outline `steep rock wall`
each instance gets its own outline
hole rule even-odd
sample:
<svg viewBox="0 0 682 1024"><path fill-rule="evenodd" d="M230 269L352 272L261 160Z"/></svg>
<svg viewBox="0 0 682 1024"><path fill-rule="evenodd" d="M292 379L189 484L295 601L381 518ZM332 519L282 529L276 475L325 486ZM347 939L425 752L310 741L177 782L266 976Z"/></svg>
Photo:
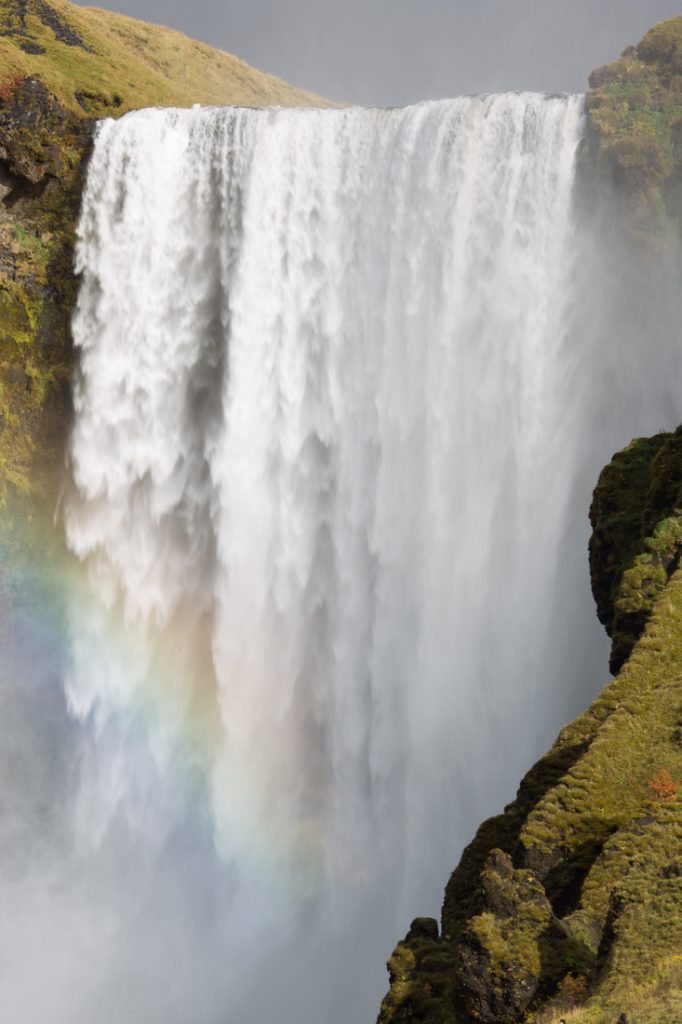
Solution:
<svg viewBox="0 0 682 1024"><path fill-rule="evenodd" d="M512 1024L526 1018L548 1024L571 1010L575 1024L614 1024L620 1014L637 1011L637 1021L681 1020L682 932L682 802L679 798L682 762L682 570L665 571L665 578L639 585L646 605L629 660L586 713L562 731L554 746L523 780L516 800L501 815L483 824L447 885L440 929L436 921L418 920L388 962L392 985L378 1018L384 1024L416 1020L457 1024L474 1020L490 1024ZM660 558L652 540L669 531L668 501L664 500L657 522L652 499L639 514L644 479L651 496L659 483L666 493L680 493L679 433L634 443L605 469L595 495L593 547L604 557L593 556L593 579L606 615L612 606L617 575L622 589L633 570ZM627 475L634 451L639 465Z"/></svg>

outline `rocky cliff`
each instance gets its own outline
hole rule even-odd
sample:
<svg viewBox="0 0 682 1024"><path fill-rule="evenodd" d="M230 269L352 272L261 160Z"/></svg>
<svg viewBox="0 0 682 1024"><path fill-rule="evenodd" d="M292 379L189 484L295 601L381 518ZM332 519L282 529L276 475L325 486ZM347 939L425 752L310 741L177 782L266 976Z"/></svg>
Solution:
<svg viewBox="0 0 682 1024"><path fill-rule="evenodd" d="M417 919L389 961L390 989L381 1007L380 1024L422 1021L432 1024L556 1024L679 1024L682 1020L682 553L682 428L676 432L633 441L600 475L591 510L590 568L598 615L612 639L611 669L618 674L584 715L563 730L551 750L523 779L516 800L500 815L483 824L447 884L441 920ZM682 18L658 26L614 63L593 73L587 98L587 133L580 166L588 201L615 203L614 231L631 273L678 274L682 204Z"/></svg>
<svg viewBox="0 0 682 1024"><path fill-rule="evenodd" d="M0 7L0 502L10 493L54 495L68 431L72 363L70 319L76 296L76 283L72 269L75 226L94 119L106 116L117 117L134 108L157 105L226 104L249 105L322 105L323 101L249 67L244 62L166 29L57 0L2 0Z"/></svg>
<svg viewBox="0 0 682 1024"><path fill-rule="evenodd" d="M629 47L617 61L591 73L587 98L588 130L584 169L590 175L594 186L614 187L621 221L635 245L651 254L671 249L679 252L679 227L682 220L682 17L659 24L649 32L638 46Z"/></svg>
<svg viewBox="0 0 682 1024"><path fill-rule="evenodd" d="M682 573L676 569L682 552L678 498L682 484L682 432L634 442L602 472L591 513L594 527L591 555L594 587L602 616L614 633L619 662L630 654L620 673L582 717L563 730L550 752L525 776L515 802L482 826L447 885L441 922L417 920L390 960L391 988L382 1008L380 1022L428 1021L441 1024L480 1021L486 1024L516 1024L524 1019L549 1024L563 1016L576 1024L615 1024L621 1015L638 1024L682 1021L682 800L678 799L682 775ZM626 618L634 606L637 619Z"/></svg>

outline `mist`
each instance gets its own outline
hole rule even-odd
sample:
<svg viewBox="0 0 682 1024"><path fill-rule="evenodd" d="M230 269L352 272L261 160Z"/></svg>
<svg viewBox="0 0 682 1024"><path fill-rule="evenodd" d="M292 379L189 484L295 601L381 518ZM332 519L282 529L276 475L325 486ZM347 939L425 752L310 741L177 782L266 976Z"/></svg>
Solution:
<svg viewBox="0 0 682 1024"><path fill-rule="evenodd" d="M584 92L590 71L614 59L624 47L638 43L645 32L657 22L681 13L680 0L492 0L347 0L343 3L328 0L198 0L190 5L179 0L114 0L106 7L134 17L164 24L239 56L260 69L334 101L367 105L397 106L428 99L517 90Z"/></svg>

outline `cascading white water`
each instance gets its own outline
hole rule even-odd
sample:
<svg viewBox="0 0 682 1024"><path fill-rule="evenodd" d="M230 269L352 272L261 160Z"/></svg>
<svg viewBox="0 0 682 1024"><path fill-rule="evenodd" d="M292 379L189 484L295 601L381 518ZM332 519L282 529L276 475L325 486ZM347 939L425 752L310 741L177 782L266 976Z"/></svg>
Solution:
<svg viewBox="0 0 682 1024"><path fill-rule="evenodd" d="M76 814L78 854L87 864L118 837L108 858L149 866L171 847L164 894L189 878L201 906L215 905L224 977L185 967L182 990L204 993L190 1008L164 1002L175 968L154 966L150 995L127 1006L127 1021L263 1024L274 1007L283 1024L372 1020L385 982L381 964L413 915L436 912L448 873L481 817L497 809L560 723L604 680L604 643L587 595L585 543L588 489L612 448L635 432L623 408L596 436L592 409L606 378L590 361L590 339L575 331L573 176L582 127L582 98L519 94L431 103L400 111L193 110L140 112L99 126L84 201L77 260L83 279L74 331L81 361L72 452L74 488L65 509L69 546L88 566L88 588L74 607L67 693L74 717L93 726ZM207 824L216 839L216 863L191 837ZM185 950L198 930L179 926L171 948ZM110 978L103 982L88 1004L101 1015ZM579 610L564 595L578 578ZM556 656L578 642L573 661Z"/></svg>
<svg viewBox="0 0 682 1024"><path fill-rule="evenodd" d="M129 627L160 633L205 612L222 726L211 762L216 827L224 856L259 878L264 862L334 887L338 875L364 885L373 862L412 890L423 885L424 837L437 828L438 863L445 865L463 836L457 825L463 794L499 779L497 720L517 724L513 706L537 684L535 638L544 631L547 567L555 557L567 483L551 479L557 453L571 446L559 393L571 256L570 208L582 99L511 96L428 104L403 111L236 111L146 112L101 127L89 175L78 259L84 278L74 335L83 355L72 460L79 497L69 506L68 537L74 552L93 561L93 593L107 605L120 595ZM124 713L146 670L107 665L107 682L93 686L91 651L77 657L69 689L75 708ZM93 623L84 642L104 646Z"/></svg>

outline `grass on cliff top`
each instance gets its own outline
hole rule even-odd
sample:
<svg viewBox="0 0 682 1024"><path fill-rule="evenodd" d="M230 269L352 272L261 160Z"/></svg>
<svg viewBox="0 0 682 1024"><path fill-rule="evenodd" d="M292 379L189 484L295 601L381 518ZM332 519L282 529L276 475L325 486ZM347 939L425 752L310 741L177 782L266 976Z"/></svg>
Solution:
<svg viewBox="0 0 682 1024"><path fill-rule="evenodd" d="M0 0L0 85L28 75L39 75L66 107L82 116L118 116L130 110L148 106L228 105L249 106L283 105L292 106L327 106L324 100L252 68L241 60L171 30L98 9L77 6L64 0L28 0L22 5L16 0Z"/></svg>

